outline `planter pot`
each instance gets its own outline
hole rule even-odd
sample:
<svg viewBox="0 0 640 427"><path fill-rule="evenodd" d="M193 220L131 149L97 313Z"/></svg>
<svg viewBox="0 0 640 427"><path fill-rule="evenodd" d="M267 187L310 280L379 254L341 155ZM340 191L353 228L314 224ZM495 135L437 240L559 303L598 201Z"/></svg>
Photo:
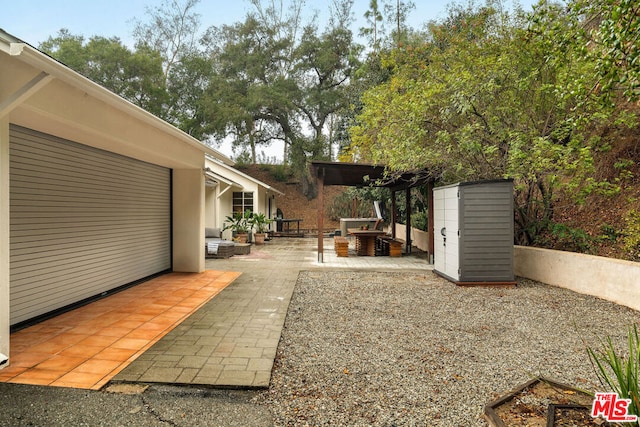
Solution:
<svg viewBox="0 0 640 427"><path fill-rule="evenodd" d="M235 239L236 239L238 243L247 243L248 241L248 234L246 233L239 233L235 235Z"/></svg>
<svg viewBox="0 0 640 427"><path fill-rule="evenodd" d="M265 240L265 233L255 233L254 236L255 239L254 242L256 245L260 245L264 244Z"/></svg>

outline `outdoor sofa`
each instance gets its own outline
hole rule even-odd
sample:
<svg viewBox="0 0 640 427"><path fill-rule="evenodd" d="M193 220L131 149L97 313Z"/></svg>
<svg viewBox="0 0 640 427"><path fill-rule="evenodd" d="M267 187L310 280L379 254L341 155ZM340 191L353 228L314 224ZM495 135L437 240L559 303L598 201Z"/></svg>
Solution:
<svg viewBox="0 0 640 427"><path fill-rule="evenodd" d="M234 255L235 247L235 243L222 238L222 230L219 228L215 228L205 227L205 258L228 258Z"/></svg>

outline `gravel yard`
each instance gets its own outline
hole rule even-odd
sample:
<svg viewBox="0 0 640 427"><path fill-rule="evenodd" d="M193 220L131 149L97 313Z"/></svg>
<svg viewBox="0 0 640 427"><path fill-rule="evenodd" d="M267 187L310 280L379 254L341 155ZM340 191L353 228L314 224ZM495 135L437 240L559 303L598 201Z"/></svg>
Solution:
<svg viewBox="0 0 640 427"><path fill-rule="evenodd" d="M586 353L586 345L598 346L600 339L608 335L624 346L629 325L640 322L640 312L592 297L522 279L514 289L458 287L430 272L420 273L324 272L312 271L300 273L279 347L270 389L259 395L257 402L271 408L276 425L421 426L487 426L481 415L485 404L538 374L592 391L601 390Z"/></svg>

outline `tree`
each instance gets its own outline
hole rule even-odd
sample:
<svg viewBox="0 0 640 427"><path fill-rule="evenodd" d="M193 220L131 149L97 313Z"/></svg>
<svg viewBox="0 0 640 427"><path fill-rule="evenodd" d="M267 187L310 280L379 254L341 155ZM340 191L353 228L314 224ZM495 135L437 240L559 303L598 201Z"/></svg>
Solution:
<svg viewBox="0 0 640 427"><path fill-rule="evenodd" d="M600 149L597 138L589 138L590 130L602 123L610 122L614 111L598 101L600 94L594 91L595 64L584 59L584 46L575 34L566 34L561 43L552 29L573 28L572 17L560 8L550 7L531 23L522 12L509 13L498 3L489 2L480 8L453 6L444 22L430 24L430 41L419 48L396 49L383 60L391 65L393 74L390 80L368 91L363 98L364 108L351 132L353 154L388 166L392 171L429 170L432 177L447 183L462 180L514 178L516 186L516 208L517 242L530 245L553 217L556 191L563 186L578 196L609 185L592 179L594 149Z"/></svg>
<svg viewBox="0 0 640 427"><path fill-rule="evenodd" d="M117 38L91 37L87 43L83 36L74 36L64 29L55 37L51 37L40 45L40 49L86 77L128 100L133 103L162 118L166 117L164 106L167 100L167 94L165 89L160 57L157 53L143 48L132 52Z"/></svg>
<svg viewBox="0 0 640 427"><path fill-rule="evenodd" d="M395 0L395 4L392 0L385 5L384 8L389 23L394 29L391 33L391 38L395 46L399 46L401 42L406 42L409 36L410 29L407 28L406 21L410 12L415 9L415 3L411 1L407 1Z"/></svg>
<svg viewBox="0 0 640 427"><path fill-rule="evenodd" d="M384 18L383 16L377 0L370 0L369 9L365 12L364 16L368 25L367 27L362 27L360 30L360 35L368 38L371 49L376 53L380 48L380 41L383 34L383 24Z"/></svg>
<svg viewBox="0 0 640 427"><path fill-rule="evenodd" d="M237 146L249 145L252 155L252 161L256 160L256 146L277 139L284 140L286 149L294 142L296 135L295 128L296 124L291 120L293 107L292 100L298 96L295 82L291 79L293 67L290 63L291 37L279 38L277 29L267 22L258 20L256 16L248 16L244 22L209 29L205 38L211 59L214 64L215 75L210 81L203 103L203 108L210 122L211 133L221 138L232 135Z"/></svg>
<svg viewBox="0 0 640 427"><path fill-rule="evenodd" d="M150 22L137 21L133 33L137 40L136 44L138 48L145 47L158 53L162 56L165 84L169 84L169 77L173 67L180 62L183 56L192 54L196 46L196 40L199 24L199 15L192 12L200 0L185 0L181 3L177 0L163 0L162 4L154 8L147 7L146 12Z"/></svg>
<svg viewBox="0 0 640 427"><path fill-rule="evenodd" d="M588 52L591 58L597 65L603 92L621 93L629 100L633 101L640 98L640 3L633 0L577 0L570 3L570 11L588 35L591 47Z"/></svg>
<svg viewBox="0 0 640 427"><path fill-rule="evenodd" d="M351 32L348 28L351 0L338 3L326 29L321 34L313 18L303 26L301 15L303 2L297 0L291 3L285 14L282 2L271 2L266 8L257 0L252 0L255 10L247 16L244 22L208 29L205 39L209 55L214 64L215 75L212 79L203 102L203 107L209 120L211 133L219 137L233 135L236 146L248 146L251 152L252 160L256 161L256 147L278 139L284 141L286 161L290 162L309 197L314 195L313 183L308 175L307 160L330 157L331 132L330 125L338 113L347 106L346 89L357 61L354 52Z"/></svg>
<svg viewBox="0 0 640 427"><path fill-rule="evenodd" d="M317 35L317 29L312 26L306 28L296 52L297 61L296 68L301 96L295 103L302 116L311 129L311 134L307 139L306 151L311 159L331 159L331 140L334 128L328 130L328 125L332 124L337 115L347 108L349 100L346 87L352 79L354 70L358 67L358 61L355 55L351 31L342 24L326 29L322 34ZM306 163L306 157L297 160ZM342 22L338 20L333 22Z"/></svg>

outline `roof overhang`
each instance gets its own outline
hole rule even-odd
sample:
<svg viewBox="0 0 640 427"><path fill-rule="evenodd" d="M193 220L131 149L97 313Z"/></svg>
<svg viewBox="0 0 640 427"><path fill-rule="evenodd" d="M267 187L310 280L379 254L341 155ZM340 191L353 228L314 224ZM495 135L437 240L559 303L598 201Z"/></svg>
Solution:
<svg viewBox="0 0 640 427"><path fill-rule="evenodd" d="M398 174L393 174L387 170L385 166L359 163L326 162L322 161L313 161L310 165L310 169L313 176L322 179L325 186L339 185L341 186L370 187L384 187L396 191L423 185L432 180L429 174L425 170L413 172L406 172Z"/></svg>
<svg viewBox="0 0 640 427"><path fill-rule="evenodd" d="M248 175L229 165L222 163L211 157L207 156L207 160L218 166L223 170L228 172L231 174L235 174L245 179L254 183L258 186L263 188L267 191L275 194L284 195L281 191L255 178ZM212 170L211 169L207 167L208 170Z"/></svg>
<svg viewBox="0 0 640 427"><path fill-rule="evenodd" d="M207 167L205 170L205 180L206 178L205 184L213 183L217 184L221 183L231 187L242 189L243 187L242 185L227 178L221 175L216 173Z"/></svg>
<svg viewBox="0 0 640 427"><path fill-rule="evenodd" d="M0 55L6 55L14 61L2 59L4 72L11 72L3 84L4 95L0 99L0 116L10 116L10 122L89 145L174 168L193 167L199 153L208 155L222 163L234 165L232 160L172 125L88 79L28 44L5 32L0 29ZM194 153L180 158L185 149ZM197 166L202 167L203 160L201 156Z"/></svg>

